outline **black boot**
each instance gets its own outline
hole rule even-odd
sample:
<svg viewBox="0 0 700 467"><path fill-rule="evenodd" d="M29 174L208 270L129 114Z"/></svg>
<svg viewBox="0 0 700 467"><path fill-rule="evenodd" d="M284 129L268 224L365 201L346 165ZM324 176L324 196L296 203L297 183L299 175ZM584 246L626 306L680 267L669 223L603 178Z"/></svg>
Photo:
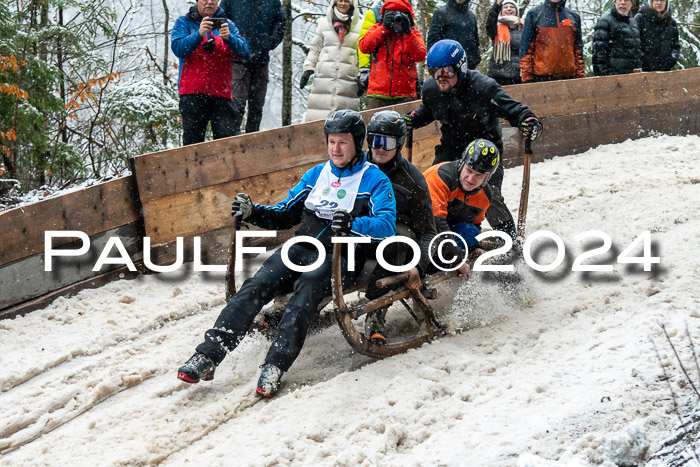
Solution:
<svg viewBox="0 0 700 467"><path fill-rule="evenodd" d="M201 380L208 381L213 380L216 367L213 361L201 353L197 352L182 366L179 368L177 378L188 383L197 383Z"/></svg>

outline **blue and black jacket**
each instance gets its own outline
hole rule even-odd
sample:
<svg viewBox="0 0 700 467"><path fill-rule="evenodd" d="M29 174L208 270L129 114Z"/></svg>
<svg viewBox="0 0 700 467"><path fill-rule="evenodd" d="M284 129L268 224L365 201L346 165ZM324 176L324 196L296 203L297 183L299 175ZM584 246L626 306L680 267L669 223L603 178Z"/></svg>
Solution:
<svg viewBox="0 0 700 467"><path fill-rule="evenodd" d="M261 228L275 230L288 229L302 223L295 235L311 236L320 240L326 247L327 252L331 253L332 247L331 240L333 233L330 227L331 221L317 217L313 212L305 207L304 202L316 184L326 162L307 171L297 185L290 190L286 199L273 206L266 206L255 204L248 221ZM388 177L375 165L371 164L363 175L353 209L350 213L353 217L352 236L368 236L374 241L379 241L396 234L396 204L393 189ZM364 152L357 161L349 167L341 169L331 164L331 172L340 179L355 173L361 169L366 160Z"/></svg>

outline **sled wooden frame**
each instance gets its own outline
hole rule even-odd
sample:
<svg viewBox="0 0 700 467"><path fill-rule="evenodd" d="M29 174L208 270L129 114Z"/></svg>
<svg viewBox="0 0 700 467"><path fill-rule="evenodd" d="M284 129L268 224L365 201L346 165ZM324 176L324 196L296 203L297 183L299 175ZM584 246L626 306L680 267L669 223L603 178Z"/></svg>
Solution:
<svg viewBox="0 0 700 467"><path fill-rule="evenodd" d="M457 271L443 272L431 276L423 282L424 288L411 290L403 286L376 299L352 306L348 306L345 301L345 294L349 291L343 290L341 263L341 244L335 244L333 251L332 280L332 298L335 306L334 315L344 337L351 347L360 354L380 359L403 353L427 343L444 334L444 328L438 320L432 307L421 291L453 277L457 276ZM359 317L377 310L400 300L419 327L419 334L414 337L402 341L383 344L376 344L362 332L357 330L353 322ZM377 282L377 285L386 286L403 283L407 277L406 273L388 277ZM404 300L410 296L414 305L410 307Z"/></svg>

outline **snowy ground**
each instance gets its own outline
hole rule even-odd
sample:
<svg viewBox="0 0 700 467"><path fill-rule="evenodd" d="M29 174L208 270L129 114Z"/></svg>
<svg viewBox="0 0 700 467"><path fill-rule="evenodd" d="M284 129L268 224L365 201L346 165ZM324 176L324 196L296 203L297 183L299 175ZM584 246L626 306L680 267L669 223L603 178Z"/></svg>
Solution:
<svg viewBox="0 0 700 467"><path fill-rule="evenodd" d="M505 466L634 465L649 458L679 420L651 341L655 342L684 413L694 401L658 323L664 323L697 386L699 379L686 336L686 327L695 343L700 341L700 137L661 136L600 147L581 154L533 165L527 233L548 229L563 238L569 254L561 267L549 274L523 269L524 289L518 302L503 297L484 273L474 273L456 296L450 327L464 330L404 355L377 362L353 353L334 326L310 336L301 356L286 376L283 391L273 400L260 400L253 391L267 344L263 337L249 338L217 369L215 381L190 386L175 379L177 367L188 358L224 303L223 283L195 275L184 281L155 276L114 283L57 301L45 309L10 321L0 321L0 465L392 465ZM584 250L575 235L588 230L601 230L611 236L614 250L595 259L615 266L613 272L571 272L572 261ZM650 273L638 266L614 264L616 256L644 230L652 231L653 253L662 259ZM518 205L521 169L507 170L503 193L513 209ZM537 260L545 264L555 256L548 249Z"/></svg>

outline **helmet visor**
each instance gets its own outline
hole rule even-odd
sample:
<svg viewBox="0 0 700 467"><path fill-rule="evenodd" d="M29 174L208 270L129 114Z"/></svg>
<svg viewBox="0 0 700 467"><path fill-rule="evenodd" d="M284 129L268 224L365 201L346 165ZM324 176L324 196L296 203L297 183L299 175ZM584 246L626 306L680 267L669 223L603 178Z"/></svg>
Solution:
<svg viewBox="0 0 700 467"><path fill-rule="evenodd" d="M389 151L397 148L398 144L397 138L389 136L384 135L372 134L368 134L368 144L370 148L375 149L383 148L385 150Z"/></svg>
<svg viewBox="0 0 700 467"><path fill-rule="evenodd" d="M456 74L454 67L450 66L445 66L438 68L433 68L429 69L429 74L435 78L433 79L445 78L450 79L448 78L453 78Z"/></svg>

